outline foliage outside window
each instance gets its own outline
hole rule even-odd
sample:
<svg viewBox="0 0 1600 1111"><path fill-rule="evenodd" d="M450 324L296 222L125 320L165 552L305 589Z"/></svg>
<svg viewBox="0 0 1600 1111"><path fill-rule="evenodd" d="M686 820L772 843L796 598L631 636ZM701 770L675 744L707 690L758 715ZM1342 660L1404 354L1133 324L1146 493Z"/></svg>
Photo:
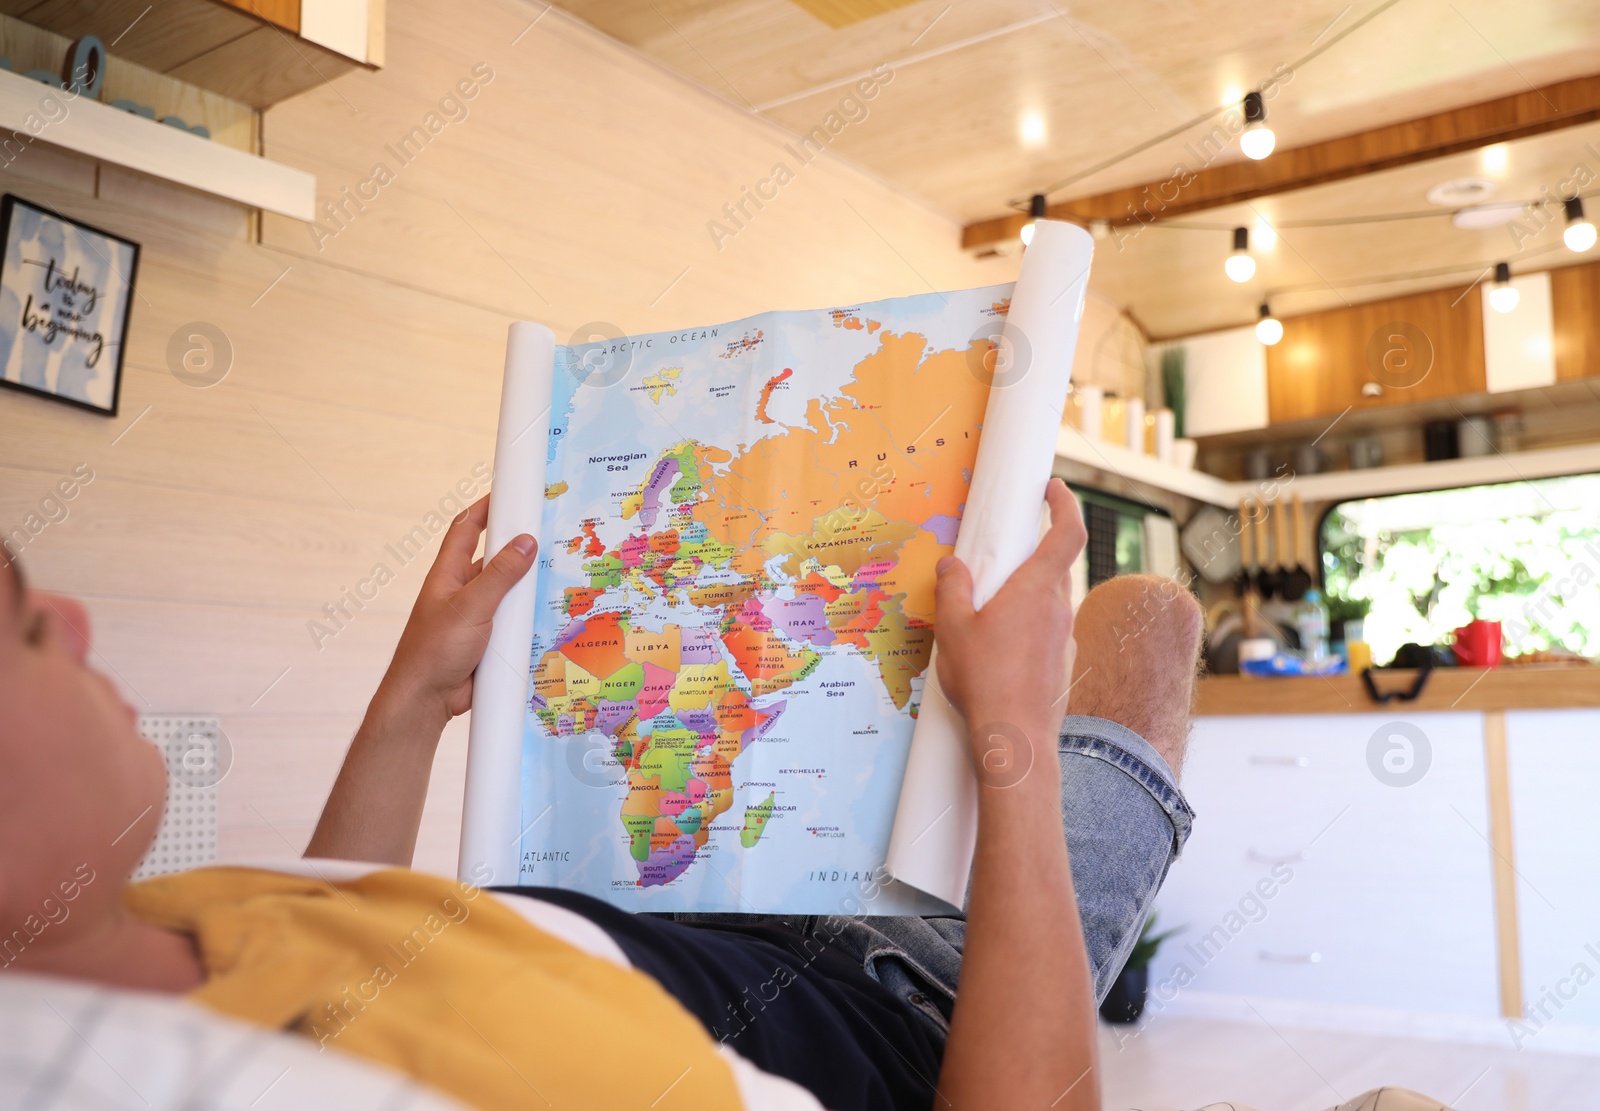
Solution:
<svg viewBox="0 0 1600 1111"><path fill-rule="evenodd" d="M1600 475L1592 474L1373 498L1340 503L1325 517L1322 528L1322 558L1328 597L1371 602L1364 631L1376 661L1386 662L1403 643L1450 644L1454 629L1475 619L1501 621L1507 656L1552 649L1589 657L1600 656Z"/></svg>

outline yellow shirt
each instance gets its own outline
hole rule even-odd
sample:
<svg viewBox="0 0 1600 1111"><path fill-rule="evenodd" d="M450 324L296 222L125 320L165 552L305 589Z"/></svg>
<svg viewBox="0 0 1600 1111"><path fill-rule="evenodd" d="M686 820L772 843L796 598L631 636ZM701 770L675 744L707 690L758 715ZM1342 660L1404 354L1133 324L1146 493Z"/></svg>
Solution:
<svg viewBox="0 0 1600 1111"><path fill-rule="evenodd" d="M492 1111L555 1108L673 1111L734 1111L741 1106L732 1072L701 1025L650 977L585 953L539 929L470 885L399 869L377 871L356 880L331 882L247 868L209 868L166 876L131 886L124 900L137 918L194 936L208 979L191 997L220 1012L264 1026L291 1030L333 1048L385 1064L474 1106Z"/></svg>

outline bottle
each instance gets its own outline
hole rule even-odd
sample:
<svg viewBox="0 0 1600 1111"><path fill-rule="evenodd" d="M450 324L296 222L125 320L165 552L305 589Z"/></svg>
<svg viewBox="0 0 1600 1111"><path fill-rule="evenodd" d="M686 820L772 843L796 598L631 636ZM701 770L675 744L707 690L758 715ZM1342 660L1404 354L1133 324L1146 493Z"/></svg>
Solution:
<svg viewBox="0 0 1600 1111"><path fill-rule="evenodd" d="M1294 621L1300 640L1303 657L1308 662L1317 663L1328 655L1328 620L1321 593L1312 588L1295 607Z"/></svg>

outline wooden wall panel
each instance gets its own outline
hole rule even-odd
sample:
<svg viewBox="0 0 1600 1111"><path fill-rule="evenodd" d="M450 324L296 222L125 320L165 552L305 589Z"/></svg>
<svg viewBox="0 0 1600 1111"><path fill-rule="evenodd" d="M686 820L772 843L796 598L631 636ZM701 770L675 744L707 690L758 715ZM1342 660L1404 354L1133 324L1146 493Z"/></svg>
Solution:
<svg viewBox="0 0 1600 1111"><path fill-rule="evenodd" d="M1558 382L1600 374L1600 263L1559 268L1550 271L1553 326L1553 342Z"/></svg>
<svg viewBox="0 0 1600 1111"><path fill-rule="evenodd" d="M1379 408L1482 392L1486 389L1481 298L1476 292L1450 288L1284 319L1284 339L1267 350L1269 413L1272 423L1341 414L1346 408ZM1366 396L1362 389L1372 382L1381 388L1377 396Z"/></svg>
<svg viewBox="0 0 1600 1111"><path fill-rule="evenodd" d="M715 322L770 308L812 306L1011 280L1016 262L975 262L958 249L955 224L851 166L828 158L814 163L719 251L704 224L784 156L784 135L553 11L528 30L538 10L510 0L487 0L465 21L450 5L403 0L389 4L389 67L347 74L266 114L267 156L316 169L325 199L354 184L482 60L496 80L323 251L303 224L270 219L258 244L235 222L161 182L114 182L96 197L94 168L36 149L0 173L0 186L143 243L119 417L111 420L10 391L0 392L0 535L28 519L67 471L86 463L97 475L61 519L30 538L21 555L36 583L84 596L96 627L97 662L142 710L219 714L237 762L221 788L224 858L280 854L304 842L371 691L384 670L423 570L414 563L320 650L307 624L479 463L491 461L506 325L520 315L563 329L600 318L634 329ZM466 726L451 728L436 763L418 862L448 871L455 857ZM168 371L169 345L196 321L220 327L233 349L233 369L210 389L186 387Z"/></svg>

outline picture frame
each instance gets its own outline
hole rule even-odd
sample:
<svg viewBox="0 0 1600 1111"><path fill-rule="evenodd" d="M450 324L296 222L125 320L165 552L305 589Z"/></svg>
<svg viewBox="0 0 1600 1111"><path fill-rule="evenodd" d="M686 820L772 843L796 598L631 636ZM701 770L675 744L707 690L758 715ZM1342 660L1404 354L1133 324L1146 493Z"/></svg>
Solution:
<svg viewBox="0 0 1600 1111"><path fill-rule="evenodd" d="M109 417L117 416L124 355L141 245L9 193L0 198L0 386L46 397Z"/></svg>

